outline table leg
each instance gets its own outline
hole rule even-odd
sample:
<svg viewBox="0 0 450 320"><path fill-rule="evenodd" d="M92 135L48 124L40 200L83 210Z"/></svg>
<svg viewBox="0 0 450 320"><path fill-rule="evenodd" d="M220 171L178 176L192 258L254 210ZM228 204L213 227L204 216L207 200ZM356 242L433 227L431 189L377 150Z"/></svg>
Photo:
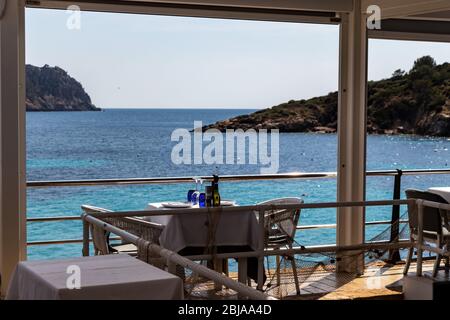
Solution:
<svg viewBox="0 0 450 320"><path fill-rule="evenodd" d="M177 275L177 265L169 260L167 260L168 272L174 275Z"/></svg>
<svg viewBox="0 0 450 320"><path fill-rule="evenodd" d="M263 290L264 280L264 257L262 256L263 257L258 257L258 274L257 285L257 289L262 291Z"/></svg>
<svg viewBox="0 0 450 320"><path fill-rule="evenodd" d="M214 259L213 261L214 269L216 272L221 273L223 272L223 259ZM216 282L214 287L216 291L221 291L222 289L222 285Z"/></svg>
<svg viewBox="0 0 450 320"><path fill-rule="evenodd" d="M228 278L229 274L229 270L228 259L223 259L223 271L224 273Z"/></svg>
<svg viewBox="0 0 450 320"><path fill-rule="evenodd" d="M247 272L247 258L238 258L238 281L246 285L247 285L247 277L248 279ZM245 298L245 297L238 295L238 298Z"/></svg>
<svg viewBox="0 0 450 320"><path fill-rule="evenodd" d="M238 281L244 284L247 284L247 258L238 258Z"/></svg>

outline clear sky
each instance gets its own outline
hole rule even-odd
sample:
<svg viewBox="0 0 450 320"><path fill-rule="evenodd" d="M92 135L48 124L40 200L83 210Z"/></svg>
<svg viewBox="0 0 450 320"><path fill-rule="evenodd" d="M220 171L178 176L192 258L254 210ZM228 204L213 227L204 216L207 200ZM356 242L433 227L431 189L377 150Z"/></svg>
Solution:
<svg viewBox="0 0 450 320"><path fill-rule="evenodd" d="M80 30L71 30L66 27L69 12L56 10L26 9L26 63L40 66L46 64L59 66L67 71L82 84L96 105L103 108L265 108L293 99L302 99L325 94L337 90L338 60L338 26L211 19L82 12ZM369 51L369 78L373 80L389 77L395 69L409 70L417 57L430 54L440 63L450 60L450 44L371 40Z"/></svg>

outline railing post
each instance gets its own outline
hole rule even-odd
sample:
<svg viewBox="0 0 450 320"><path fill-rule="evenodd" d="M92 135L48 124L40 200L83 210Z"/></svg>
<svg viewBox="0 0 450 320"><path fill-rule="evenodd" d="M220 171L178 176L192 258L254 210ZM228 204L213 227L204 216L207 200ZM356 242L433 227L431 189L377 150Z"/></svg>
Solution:
<svg viewBox="0 0 450 320"><path fill-rule="evenodd" d="M390 243L398 242L399 238L400 216L400 205L393 205L392 210L391 223ZM393 200L399 200L401 197L401 186L402 170L397 169L397 173L394 178ZM388 262L394 264L402 260L398 249L389 249L389 255Z"/></svg>
<svg viewBox="0 0 450 320"><path fill-rule="evenodd" d="M422 276L422 264L423 256L422 258L423 252L423 213L424 209L423 200L417 200L418 214L418 238L416 243L417 251L417 258L416 275L418 276Z"/></svg>
<svg viewBox="0 0 450 320"><path fill-rule="evenodd" d="M257 286L257 290L263 291L264 279L264 264L265 234L265 227L264 214L264 210L259 210L258 215L259 213L259 220L258 218L259 226L259 244L258 253L259 251L258 260L258 265Z"/></svg>
<svg viewBox="0 0 450 320"><path fill-rule="evenodd" d="M89 222L85 220L85 216L84 213L82 217L83 227L83 242L82 255L85 256L89 256L89 244L90 246L89 239Z"/></svg>

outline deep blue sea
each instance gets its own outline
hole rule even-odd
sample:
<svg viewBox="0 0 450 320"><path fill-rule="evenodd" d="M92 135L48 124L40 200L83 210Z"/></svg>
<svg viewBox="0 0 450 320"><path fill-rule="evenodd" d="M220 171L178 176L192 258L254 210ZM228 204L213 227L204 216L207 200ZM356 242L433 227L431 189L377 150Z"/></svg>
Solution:
<svg viewBox="0 0 450 320"><path fill-rule="evenodd" d="M195 121L201 121L205 124L254 111L233 109L221 110L152 109L142 110L134 109L118 110L108 109L103 112L71 112L27 113L27 181L114 178L155 177L208 175L213 173L228 174L260 173L259 165L189 165L174 165L171 160L172 147L178 142L171 142L171 135L174 129L181 128L192 129ZM77 187L29 189L27 193L27 217L43 217L81 214L80 206L84 203L116 210L143 210L149 202L185 200L187 189L193 188L193 184L167 184L159 185L92 187ZM450 161L450 139L413 136L396 136L374 135L368 137L367 170L396 169L448 168ZM222 198L235 200L240 204L251 204L278 197L301 197L307 202L336 201L336 179L307 180L242 182L221 183L220 189ZM309 172L336 171L337 157L337 140L334 134L282 133L280 137L279 160L279 173L295 171ZM81 221L71 222L28 223L28 241L82 238ZM81 255L81 245L34 246L28 248L29 259L57 258ZM392 199L393 177L369 177L367 181L367 200ZM450 175L404 176L402 189L450 185ZM297 233L297 240L301 245L335 243L335 230L331 229L301 231ZM322 224L335 222L335 210L302 210L300 224ZM391 208L369 208L366 217L368 221L390 219ZM375 226L367 228L366 238L372 238L386 227Z"/></svg>

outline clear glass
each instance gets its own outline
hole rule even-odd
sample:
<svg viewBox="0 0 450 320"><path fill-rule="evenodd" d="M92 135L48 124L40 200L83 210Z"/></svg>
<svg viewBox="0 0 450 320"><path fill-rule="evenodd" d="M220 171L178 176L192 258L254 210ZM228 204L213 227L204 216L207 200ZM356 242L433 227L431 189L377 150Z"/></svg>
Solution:
<svg viewBox="0 0 450 320"><path fill-rule="evenodd" d="M203 181L202 180L200 177L196 177L192 178L195 180L195 190L192 194L191 199L191 204L194 206L198 204L199 202L200 191L202 186Z"/></svg>

